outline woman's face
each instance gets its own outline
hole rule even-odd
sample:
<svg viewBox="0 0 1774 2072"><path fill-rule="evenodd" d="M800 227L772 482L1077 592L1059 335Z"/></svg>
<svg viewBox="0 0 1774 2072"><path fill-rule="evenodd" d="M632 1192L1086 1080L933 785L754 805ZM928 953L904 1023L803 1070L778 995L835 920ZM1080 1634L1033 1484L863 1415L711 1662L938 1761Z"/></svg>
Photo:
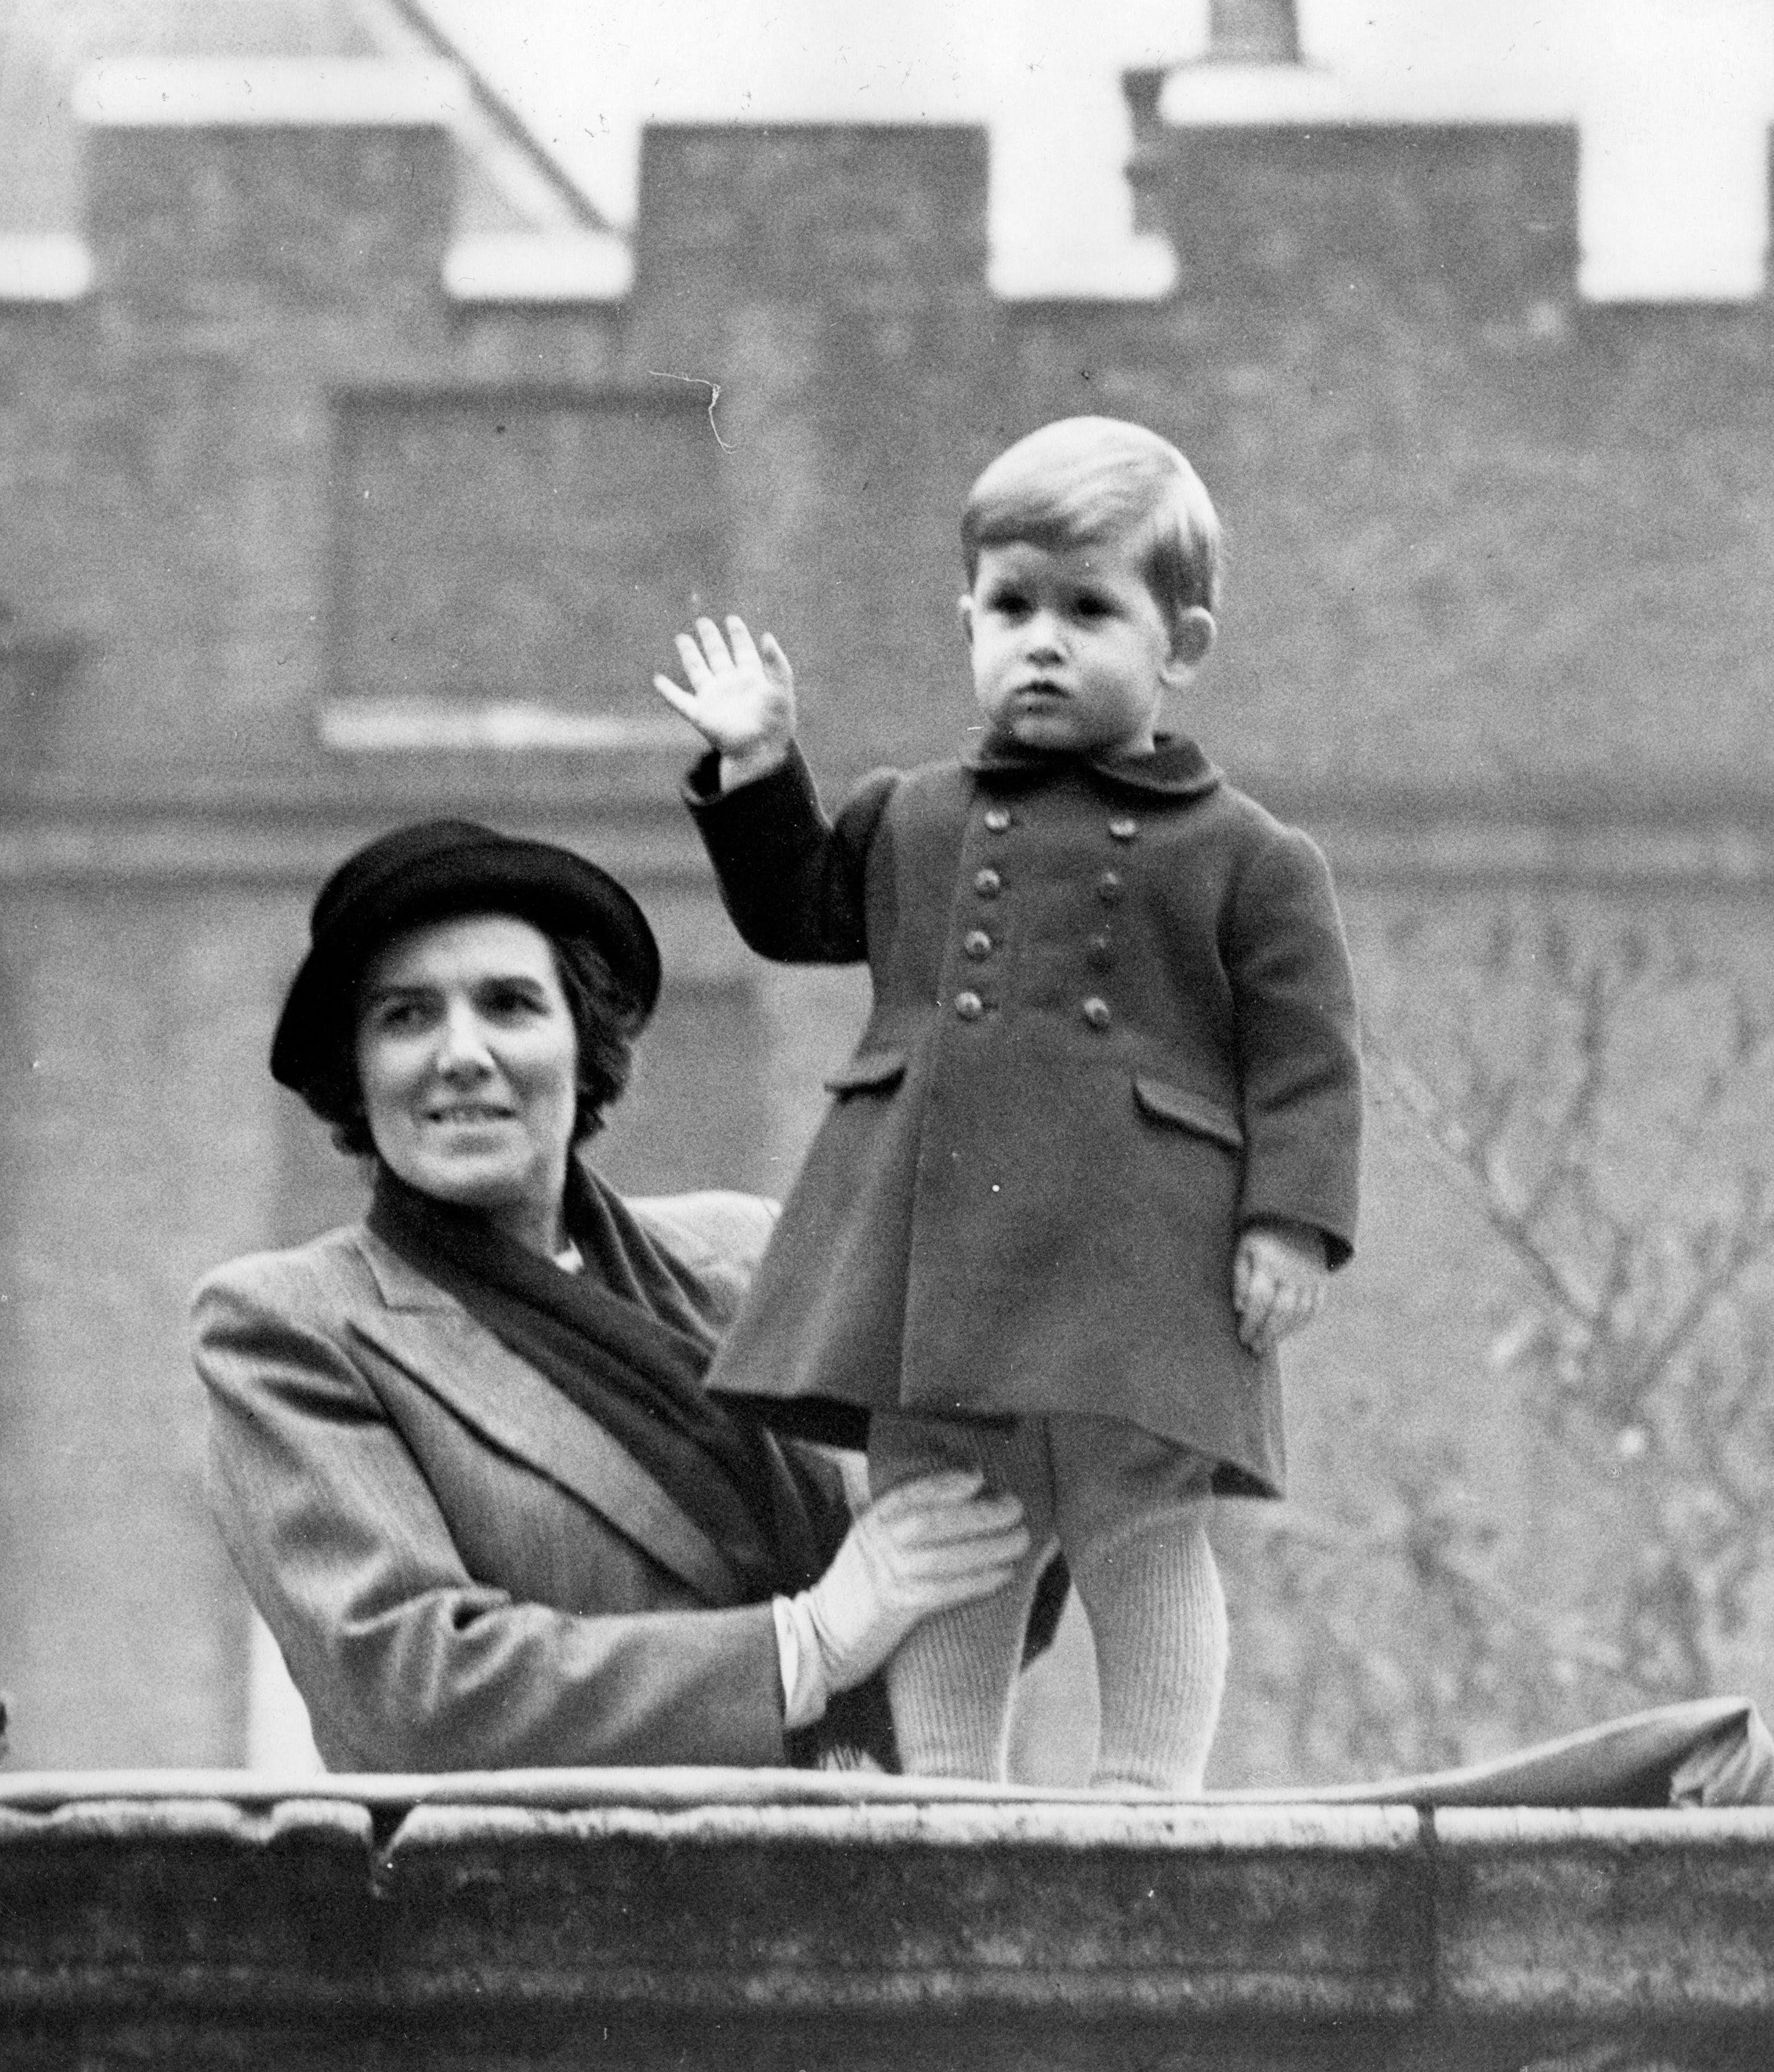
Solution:
<svg viewBox="0 0 1774 2072"><path fill-rule="evenodd" d="M565 1244L562 1208L577 1100L577 1041L551 944L536 927L512 916L481 913L421 926L393 939L373 958L365 973L357 1024L356 1063L371 1137L382 1161L409 1186L443 1202L485 1210L495 1223L532 1249L550 1253Z"/></svg>

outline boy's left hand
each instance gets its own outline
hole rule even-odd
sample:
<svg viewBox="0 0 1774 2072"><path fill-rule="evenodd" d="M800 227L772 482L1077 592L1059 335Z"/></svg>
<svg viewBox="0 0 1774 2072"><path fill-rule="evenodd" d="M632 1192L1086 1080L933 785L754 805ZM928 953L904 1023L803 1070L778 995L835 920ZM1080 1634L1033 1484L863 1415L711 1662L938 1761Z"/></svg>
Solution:
<svg viewBox="0 0 1774 2072"><path fill-rule="evenodd" d="M726 620L726 633L706 615L696 619L694 635L680 634L675 641L689 689L660 673L654 676L654 688L719 754L722 790L728 791L777 769L786 761L795 737L796 713L792 668L774 636L767 632L755 643L743 619L732 614Z"/></svg>
<svg viewBox="0 0 1774 2072"><path fill-rule="evenodd" d="M1253 1354L1265 1354L1315 1316L1323 1304L1328 1279L1323 1235L1305 1224L1262 1223L1249 1226L1240 1236L1236 1251L1233 1292L1241 1342Z"/></svg>

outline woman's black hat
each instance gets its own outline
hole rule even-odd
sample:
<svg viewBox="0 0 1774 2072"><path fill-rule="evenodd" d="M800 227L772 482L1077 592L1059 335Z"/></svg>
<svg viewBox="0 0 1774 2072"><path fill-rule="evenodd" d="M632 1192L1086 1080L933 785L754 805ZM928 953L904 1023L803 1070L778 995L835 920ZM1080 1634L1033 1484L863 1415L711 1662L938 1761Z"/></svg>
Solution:
<svg viewBox="0 0 1774 2072"><path fill-rule="evenodd" d="M335 1045L341 1014L352 1012L352 989L369 958L393 936L414 926L471 912L510 913L551 935L589 938L595 942L644 1022L657 1004L661 980L660 959L653 934L640 906L615 878L573 852L555 845L505 836L481 824L438 819L405 826L372 842L348 857L323 884L311 911L310 950L291 983L274 1038L270 1067L277 1082L302 1092Z"/></svg>

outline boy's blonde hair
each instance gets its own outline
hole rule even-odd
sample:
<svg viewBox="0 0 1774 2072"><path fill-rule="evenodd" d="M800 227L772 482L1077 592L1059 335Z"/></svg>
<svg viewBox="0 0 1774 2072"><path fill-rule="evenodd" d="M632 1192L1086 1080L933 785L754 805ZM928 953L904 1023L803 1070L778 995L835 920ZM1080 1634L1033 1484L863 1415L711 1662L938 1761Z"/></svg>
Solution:
<svg viewBox="0 0 1774 2072"><path fill-rule="evenodd" d="M1175 446L1141 426L1105 417L1076 417L1052 422L1015 442L990 465L974 482L963 510L961 529L968 582L974 582L982 549L1023 542L1056 552L1114 538L1130 541L1155 600L1172 622L1190 608L1216 609L1221 553L1220 527L1210 497L1188 461Z"/></svg>

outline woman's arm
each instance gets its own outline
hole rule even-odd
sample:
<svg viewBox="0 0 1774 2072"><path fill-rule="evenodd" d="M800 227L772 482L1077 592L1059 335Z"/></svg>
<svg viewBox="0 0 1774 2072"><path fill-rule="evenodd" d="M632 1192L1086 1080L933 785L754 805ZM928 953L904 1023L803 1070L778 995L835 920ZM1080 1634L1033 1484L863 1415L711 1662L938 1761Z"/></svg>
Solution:
<svg viewBox="0 0 1774 2072"><path fill-rule="evenodd" d="M197 1367L209 1392L211 1495L224 1538L309 1708L319 1746L330 1767L422 1771L529 1766L677 1763L779 1765L784 1762L782 1687L776 1626L768 1603L729 1610L665 1609L586 1616L518 1600L469 1576L429 1484L353 1359L335 1319L323 1317L292 1261L257 1260L211 1278L196 1304ZM611 1558L633 1560L624 1542Z"/></svg>

